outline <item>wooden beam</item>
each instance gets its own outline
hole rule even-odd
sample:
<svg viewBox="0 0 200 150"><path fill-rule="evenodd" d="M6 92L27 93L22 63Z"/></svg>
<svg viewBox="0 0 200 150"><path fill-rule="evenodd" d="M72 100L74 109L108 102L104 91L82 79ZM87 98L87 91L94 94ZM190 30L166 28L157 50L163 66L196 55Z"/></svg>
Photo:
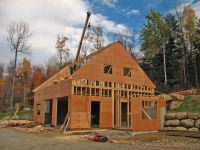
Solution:
<svg viewBox="0 0 200 150"><path fill-rule="evenodd" d="M144 111L144 113L147 117L148 119L152 120L152 119L146 111L142 108L141 107L142 111L143 113Z"/></svg>

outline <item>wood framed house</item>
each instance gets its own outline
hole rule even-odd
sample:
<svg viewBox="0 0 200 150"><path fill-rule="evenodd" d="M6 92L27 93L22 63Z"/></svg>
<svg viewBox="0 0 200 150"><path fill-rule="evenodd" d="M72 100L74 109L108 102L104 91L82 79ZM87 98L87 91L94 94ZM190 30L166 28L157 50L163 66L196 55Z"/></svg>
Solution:
<svg viewBox="0 0 200 150"><path fill-rule="evenodd" d="M159 98L154 95L155 90L155 86L138 64L135 59L131 56L120 42L113 42L113 43L73 63L68 65L61 70L42 84L33 90L34 94L34 110L33 115L34 121L43 124L51 124L55 126L59 125L63 123L67 114L69 117L69 121L68 128L72 129L93 128L108 128L127 129L135 131L141 131L160 130L163 120L163 114L165 111L165 102L163 98Z"/></svg>

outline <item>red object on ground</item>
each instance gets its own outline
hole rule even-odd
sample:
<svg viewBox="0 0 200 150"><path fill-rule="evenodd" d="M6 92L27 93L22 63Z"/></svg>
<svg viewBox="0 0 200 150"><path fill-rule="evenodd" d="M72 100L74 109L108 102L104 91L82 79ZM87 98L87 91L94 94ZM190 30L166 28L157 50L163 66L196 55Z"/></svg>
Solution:
<svg viewBox="0 0 200 150"><path fill-rule="evenodd" d="M91 140L98 142L107 142L108 140L108 138L106 136L102 135L97 135Z"/></svg>

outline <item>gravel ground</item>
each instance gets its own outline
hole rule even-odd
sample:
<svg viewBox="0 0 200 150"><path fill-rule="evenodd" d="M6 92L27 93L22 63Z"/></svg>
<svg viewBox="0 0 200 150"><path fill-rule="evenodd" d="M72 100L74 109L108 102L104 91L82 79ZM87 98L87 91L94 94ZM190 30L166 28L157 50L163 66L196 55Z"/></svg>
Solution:
<svg viewBox="0 0 200 150"><path fill-rule="evenodd" d="M178 150L176 149L186 150L190 149L195 150L200 150L200 140L191 138L177 137L166 136L160 133L152 133L140 135L131 136L131 135L128 131L110 130L91 131L79 132L73 131L66 134L62 134L57 130L48 131L48 132L30 134L30 133L17 132L14 128L0 128L0 150L25 150L29 149L34 150L48 150L67 149L71 150L71 149L75 150L77 149L81 150L96 149L103 149L116 150L114 149L124 150L128 149L135 150ZM88 140L88 138L92 137L97 133L107 135L112 142L117 143L115 144L110 142L104 143L93 142Z"/></svg>

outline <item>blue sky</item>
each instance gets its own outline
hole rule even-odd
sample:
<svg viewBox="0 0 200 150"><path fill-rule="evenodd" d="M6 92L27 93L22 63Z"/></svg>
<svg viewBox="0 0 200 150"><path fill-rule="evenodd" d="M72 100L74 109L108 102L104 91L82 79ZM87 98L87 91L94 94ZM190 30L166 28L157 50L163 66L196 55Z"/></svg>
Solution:
<svg viewBox="0 0 200 150"><path fill-rule="evenodd" d="M198 3L200 0L89 0L90 4L92 5L92 9L93 13L97 13L101 12L101 14L118 23L122 23L128 27L129 28L133 29L139 34L145 21L146 21L145 16L149 11L151 9L153 9L165 15L170 12L172 12L173 9L177 8L181 9L185 6L192 6ZM136 44L137 47L141 46L140 45L140 41L141 40L137 39Z"/></svg>
<svg viewBox="0 0 200 150"><path fill-rule="evenodd" d="M186 5L194 8L198 17L200 17L200 0L0 0L0 19L1 17L0 26L0 63L7 64L10 60L14 58L14 54L10 52L6 39L8 35L7 30L10 23L16 21L22 20L30 24L30 28L33 36L30 38L29 43L31 46L31 55L27 56L33 64L44 64L47 62L48 58L56 54L56 49L55 47L57 35L63 35L68 37L67 46L71 51L69 52L74 56L76 53L87 11L91 11L92 13L90 20L92 26L96 26L99 24L104 28L106 44L112 43L112 36L110 35L121 33L128 33L133 28L137 33L137 38L135 51L139 51L140 45L139 34L145 21L145 16L149 11L152 8L164 14L164 16L167 12L171 12L176 7L182 10ZM26 56L21 55L18 61L20 61Z"/></svg>

